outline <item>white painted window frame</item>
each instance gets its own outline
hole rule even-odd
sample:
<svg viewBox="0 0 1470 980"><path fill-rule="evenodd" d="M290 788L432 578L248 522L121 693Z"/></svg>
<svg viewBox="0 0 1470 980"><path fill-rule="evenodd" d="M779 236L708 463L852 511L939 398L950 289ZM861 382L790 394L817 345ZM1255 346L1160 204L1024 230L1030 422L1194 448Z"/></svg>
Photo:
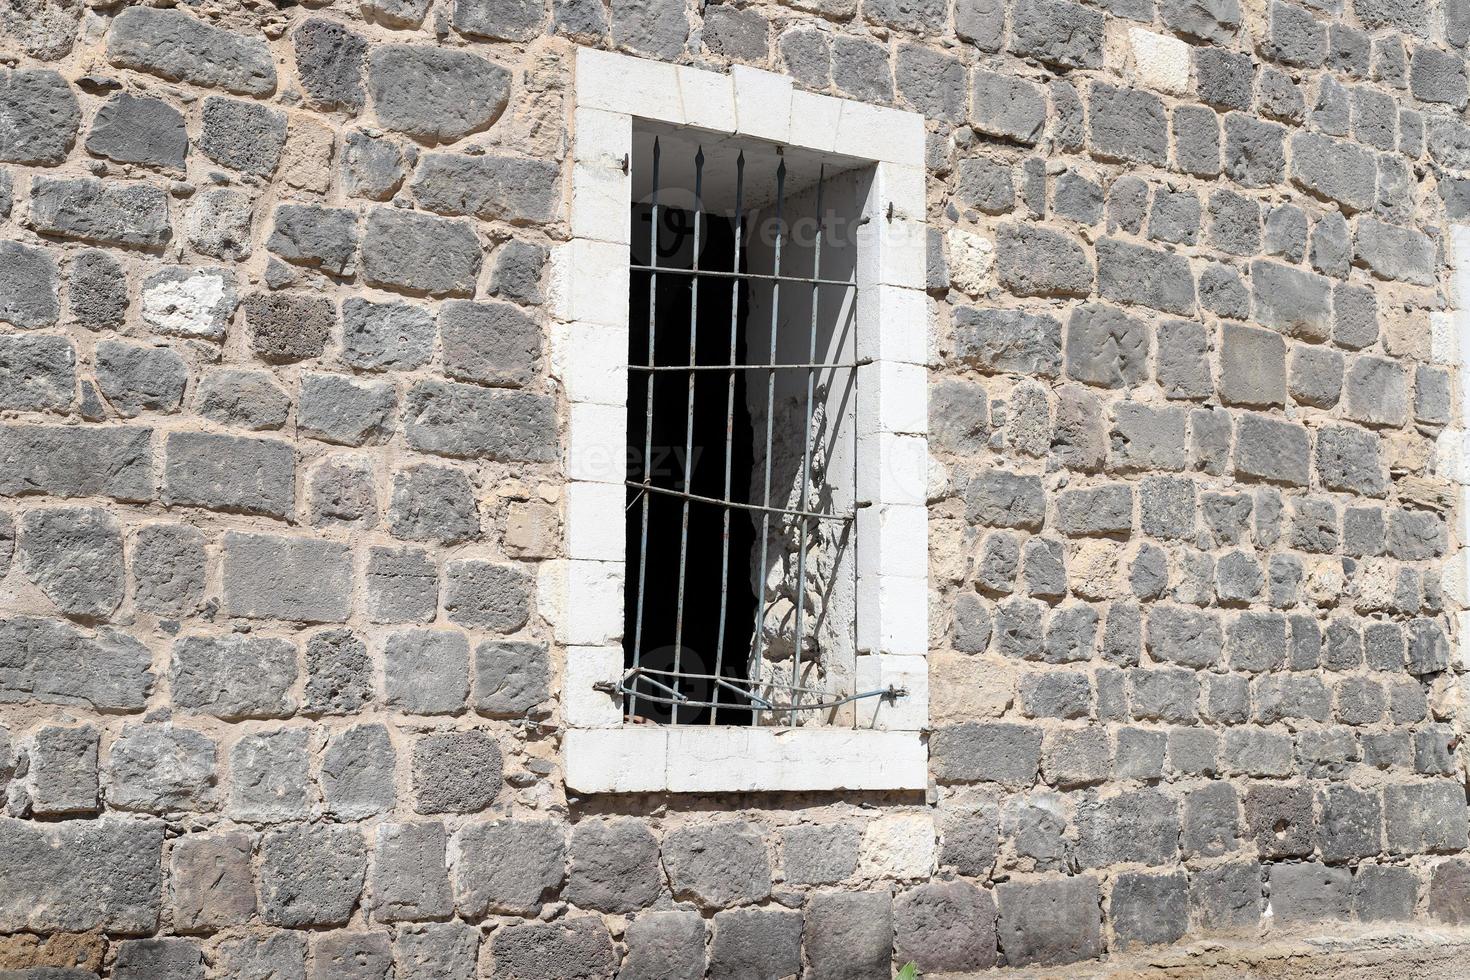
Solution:
<svg viewBox="0 0 1470 980"><path fill-rule="evenodd" d="M566 787L578 793L866 790L925 790L927 783L927 433L925 250L925 133L922 115L795 91L789 77L737 65L729 75L584 48L576 56L570 238L553 258L553 368L569 404L566 434L565 560L544 564L539 596L567 654L560 686ZM860 518L858 560L859 648L877 653L860 659L859 681L865 688L899 686L909 695L896 701L867 701L856 728L624 725L619 700L592 687L622 677L625 564L625 479L631 167L634 118L775 142L872 163L875 173L858 240L858 356L874 359L859 379L857 493L873 503Z"/></svg>

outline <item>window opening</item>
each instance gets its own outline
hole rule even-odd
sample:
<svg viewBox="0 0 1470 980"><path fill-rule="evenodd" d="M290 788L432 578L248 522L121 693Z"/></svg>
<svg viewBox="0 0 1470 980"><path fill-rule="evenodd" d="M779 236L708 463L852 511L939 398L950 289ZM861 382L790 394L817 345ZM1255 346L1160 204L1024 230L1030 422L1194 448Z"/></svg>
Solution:
<svg viewBox="0 0 1470 980"><path fill-rule="evenodd" d="M626 530L628 562L624 636L625 671L617 689L629 720L683 724L857 724L856 700L904 695L898 689L858 690L857 522L866 502L857 499L857 390L861 361L856 357L857 229L872 170L839 170L816 154L668 126L634 130Z"/></svg>

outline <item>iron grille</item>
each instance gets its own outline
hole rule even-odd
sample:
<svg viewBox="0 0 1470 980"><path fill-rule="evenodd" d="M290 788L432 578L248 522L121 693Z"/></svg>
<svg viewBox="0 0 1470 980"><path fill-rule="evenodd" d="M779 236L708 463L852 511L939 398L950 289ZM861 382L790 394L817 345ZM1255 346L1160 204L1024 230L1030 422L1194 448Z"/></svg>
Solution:
<svg viewBox="0 0 1470 980"><path fill-rule="evenodd" d="M745 148L728 147L734 154L734 209L710 212L706 207L706 158L702 144L693 155L692 198L682 208L669 199L692 189L661 187L662 141L654 139L649 163L652 189L641 202L648 211L646 239L638 222L640 207L635 203L635 244L631 263L633 328L629 359L628 600L624 674L619 683L602 687L623 697L625 716L677 723L707 721L796 724L864 698L903 696L895 689L858 692L822 683L820 634L810 617L828 614L820 574L808 612L808 544L835 537L849 548L846 563L856 596L857 498L855 423L852 432L851 500L814 499L813 444L819 427L835 428L818 409L835 385L856 405L857 357L855 318L840 359L818 349L820 315L826 291L844 297L849 310L858 297L855 271L847 278L823 277L824 236L829 225L823 197L828 170L818 169L809 275L783 268L783 251L791 240L786 214L788 161L777 148L773 198L761 224L773 234L760 244L771 256L769 271L751 270ZM773 498L773 459L777 455L777 375L795 371L798 392L804 379L801 451L794 500ZM782 644L789 642L789 668L773 660L773 607L782 597L769 587L772 552L795 533L795 607L779 624ZM786 291L803 291L811 307L804 358L779 357L782 298ZM674 560L674 542L657 539L661 530L672 531L677 508L677 574L674 576L672 643L661 645L668 623L654 623L650 605ZM695 462L712 446L696 444L696 429L708 426L723 387L723 465L714 479ZM752 289L768 290L769 338L762 353L748 347L742 356ZM691 625L707 637L708 623L690 623L696 609L713 611L712 591L718 589L713 660L690 648ZM683 445L661 454L655 430L668 431L670 413L682 409ZM747 402L756 408L764 390L764 418L750 408L749 482L740 471L745 465L745 416L738 409ZM711 574L707 535L719 526L718 583ZM855 601L843 641L857 658ZM721 233L729 247L728 261L713 262ZM737 573L744 567L753 595L745 597ZM659 458L677 461L662 477ZM719 330L718 348L711 345L710 330ZM771 161L769 147L752 158ZM697 527L691 553L691 513Z"/></svg>

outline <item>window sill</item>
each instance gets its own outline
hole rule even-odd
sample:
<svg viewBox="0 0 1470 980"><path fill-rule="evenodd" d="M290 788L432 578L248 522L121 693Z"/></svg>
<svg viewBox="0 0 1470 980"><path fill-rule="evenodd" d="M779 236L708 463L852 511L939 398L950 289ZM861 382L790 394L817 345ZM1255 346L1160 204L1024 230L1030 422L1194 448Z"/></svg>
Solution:
<svg viewBox="0 0 1470 980"><path fill-rule="evenodd" d="M562 745L567 789L579 793L671 792L676 793L833 791L924 791L928 784L927 746L921 732L862 729L794 729L721 726L632 726L595 729L584 728L567 730Z"/></svg>

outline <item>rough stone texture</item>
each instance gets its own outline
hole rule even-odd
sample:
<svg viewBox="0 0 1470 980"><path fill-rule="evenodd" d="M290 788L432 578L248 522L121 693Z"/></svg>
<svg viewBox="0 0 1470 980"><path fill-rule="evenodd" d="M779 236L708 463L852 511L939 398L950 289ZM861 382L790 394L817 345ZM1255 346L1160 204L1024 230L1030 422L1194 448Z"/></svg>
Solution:
<svg viewBox="0 0 1470 980"><path fill-rule="evenodd" d="M88 974L125 977L886 977L909 956L928 972L1068 964L1228 928L1271 940L1277 925L1470 921L1460 750L1460 471L1453 228L1470 217L1466 4L1460 0L808 0L701 4L686 0L372 0L299 4L130 4L0 1L0 573L0 772L9 816L0 821L0 927L12 949L50 949L96 929L87 958L53 958ZM926 312L903 329L928 378L929 481L909 486L929 507L929 795L568 794L561 746L575 712L610 707L579 667L606 654L560 603L566 530L582 536L566 487L568 412L622 418L583 402L562 360L570 196L588 194L582 138L599 119L575 103L573 43L737 74L739 120L785 98L755 67L790 75L799 89L916 110L925 117L924 202L927 268L901 272ZM685 110L698 103L688 75L676 87Z"/></svg>

